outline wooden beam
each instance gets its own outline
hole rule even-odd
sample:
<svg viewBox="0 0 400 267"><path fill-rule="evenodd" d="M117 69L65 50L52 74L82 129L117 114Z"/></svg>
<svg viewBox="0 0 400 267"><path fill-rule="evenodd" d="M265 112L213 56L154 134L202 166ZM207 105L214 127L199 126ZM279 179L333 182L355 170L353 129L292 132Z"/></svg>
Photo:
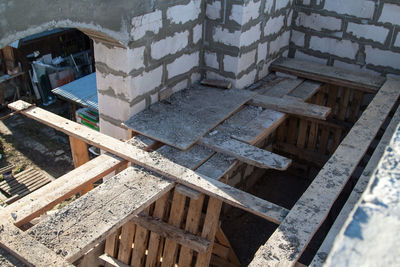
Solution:
<svg viewBox="0 0 400 267"><path fill-rule="evenodd" d="M89 157L87 145L86 143L76 138L70 136L69 138L72 156L75 168L76 168L84 164L89 161Z"/></svg>
<svg viewBox="0 0 400 267"><path fill-rule="evenodd" d="M269 202L210 178L183 167L159 155L149 153L106 135L37 107L34 107L21 113L76 138L83 140L88 143L126 159L138 165L154 171L181 184L185 185L206 194L217 198L235 207L240 208L278 224L286 215L288 210ZM9 107L15 110L25 109L30 104L20 100L9 105Z"/></svg>
<svg viewBox="0 0 400 267"><path fill-rule="evenodd" d="M218 152L226 154L234 157L241 161L254 166L261 168L282 170L286 170L289 166L291 164L291 160L282 156L275 154L271 152L248 144L243 142L238 141L227 136L223 133L219 133L214 135L207 135L200 139L199 144L203 145L212 149Z"/></svg>
<svg viewBox="0 0 400 267"><path fill-rule="evenodd" d="M347 70L312 62L288 58L280 58L272 63L269 70L278 71L295 75L300 77L335 85L356 89L370 93L376 93L385 81L384 77Z"/></svg>
<svg viewBox="0 0 400 267"><path fill-rule="evenodd" d="M191 233L171 225L160 220L144 214L140 214L132 218L135 223L151 231L156 233L165 238L170 239L182 245L194 250L198 252L206 252L211 242L203 238L197 236Z"/></svg>
<svg viewBox="0 0 400 267"><path fill-rule="evenodd" d="M0 229L0 246L28 266L36 266L40 267L51 266L74 266L69 263L59 255L25 233L15 226L5 218L3 212L0 215L1 222Z"/></svg>
<svg viewBox="0 0 400 267"><path fill-rule="evenodd" d="M96 158L64 175L43 187L33 192L28 196L21 199L6 207L5 211L8 215L13 214L15 219L14 224L20 226L30 221L34 218L49 210L57 204L75 194L81 191L82 188L100 179L126 163L127 162L118 157L107 154L103 154Z"/></svg>
<svg viewBox="0 0 400 267"><path fill-rule="evenodd" d="M331 109L327 107L319 106L314 104L306 103L301 100L294 97L290 97L286 96L282 98L272 97L261 95L256 95L249 103L256 106L260 106L267 109L274 109L274 110L286 113L298 115L325 120L330 113Z"/></svg>
<svg viewBox="0 0 400 267"><path fill-rule="evenodd" d="M75 262L89 250L123 225L145 209L155 201L173 188L174 184L173 182L154 175L148 171L135 167L129 167L115 176L106 180L105 182L82 197L71 203L53 215L40 222L28 230L30 235L54 251L59 251L70 262Z"/></svg>
<svg viewBox="0 0 400 267"><path fill-rule="evenodd" d="M302 196L296 203L287 216L277 229L268 240L257 252L250 266L275 266L281 262L289 266L293 265L299 258L311 239L325 219L338 196L341 192L362 158L388 115L398 100L400 93L400 81L392 79L388 79L359 119L332 156Z"/></svg>
<svg viewBox="0 0 400 267"><path fill-rule="evenodd" d="M108 266L121 267L130 267L130 265L124 263L112 257L107 254L104 254L99 257L105 264L108 264Z"/></svg>

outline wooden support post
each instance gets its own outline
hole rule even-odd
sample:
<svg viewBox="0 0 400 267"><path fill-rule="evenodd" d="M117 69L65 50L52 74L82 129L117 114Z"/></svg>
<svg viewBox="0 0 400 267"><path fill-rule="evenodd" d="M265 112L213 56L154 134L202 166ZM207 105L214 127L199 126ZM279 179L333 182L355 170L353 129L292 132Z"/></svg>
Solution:
<svg viewBox="0 0 400 267"><path fill-rule="evenodd" d="M89 155L87 145L86 143L74 137L71 136L69 137L72 156L75 168L77 168L82 165L89 161ZM90 184L83 188L80 194L83 195L93 189L93 184Z"/></svg>
<svg viewBox="0 0 400 267"><path fill-rule="evenodd" d="M211 244L206 253L199 253L197 259L196 263L196 267L208 266L210 262L211 258L212 250L216 233L219 225L219 216L221 209L222 205L222 201L215 198L210 197L208 204L207 211L201 237L211 241Z"/></svg>

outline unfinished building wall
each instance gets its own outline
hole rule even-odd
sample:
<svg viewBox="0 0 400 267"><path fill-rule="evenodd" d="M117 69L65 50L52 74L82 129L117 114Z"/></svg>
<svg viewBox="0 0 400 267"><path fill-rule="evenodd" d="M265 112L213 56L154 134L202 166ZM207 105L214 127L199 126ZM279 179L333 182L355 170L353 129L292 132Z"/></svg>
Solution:
<svg viewBox="0 0 400 267"><path fill-rule="evenodd" d="M293 5L293 0L207 0L205 26L204 54L205 74L207 78L214 78L230 80L236 88L242 88L249 85L268 74L268 69L269 65L273 60L282 55L285 56L288 52Z"/></svg>
<svg viewBox="0 0 400 267"><path fill-rule="evenodd" d="M290 55L300 59L310 60L347 69L361 69L384 74L400 74L400 2L396 0L383 0L379 1L367 0L296 0L292 26L293 30L291 40Z"/></svg>
<svg viewBox="0 0 400 267"><path fill-rule="evenodd" d="M127 139L127 130L120 125L134 114L146 108L151 104L164 98L177 91L187 87L200 79L200 63L202 44L202 30L204 18L203 0L185 0L183 1L165 1L165 4L157 8L152 12L132 18L131 23L130 42L128 47L120 47L107 45L94 41L100 118L100 128L102 132L117 138Z"/></svg>

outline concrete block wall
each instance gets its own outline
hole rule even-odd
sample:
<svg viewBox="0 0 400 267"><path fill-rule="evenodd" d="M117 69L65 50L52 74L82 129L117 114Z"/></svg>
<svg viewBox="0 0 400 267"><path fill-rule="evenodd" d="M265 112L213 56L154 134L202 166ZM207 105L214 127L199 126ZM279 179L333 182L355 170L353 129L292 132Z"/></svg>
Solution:
<svg viewBox="0 0 400 267"><path fill-rule="evenodd" d="M244 88L268 74L268 68L270 63L279 56L286 56L288 52L292 17L293 11L293 0L206 0L206 16L204 24L204 75L208 78L212 78L223 79L231 81L236 88Z"/></svg>
<svg viewBox="0 0 400 267"><path fill-rule="evenodd" d="M362 70L380 74L400 75L400 1L396 0L309 0L296 0L292 24L292 33L289 56L309 60L353 70Z"/></svg>
<svg viewBox="0 0 400 267"><path fill-rule="evenodd" d="M180 1L163 1L161 5L156 6L152 12L132 18L129 47L119 47L107 45L99 42L94 42L94 49L96 65L99 107L100 115L100 128L102 132L117 138L124 139L128 137L128 131L120 125L134 114L177 91L187 87L201 79L200 69L202 58L203 23L205 14L204 0L182 0Z"/></svg>

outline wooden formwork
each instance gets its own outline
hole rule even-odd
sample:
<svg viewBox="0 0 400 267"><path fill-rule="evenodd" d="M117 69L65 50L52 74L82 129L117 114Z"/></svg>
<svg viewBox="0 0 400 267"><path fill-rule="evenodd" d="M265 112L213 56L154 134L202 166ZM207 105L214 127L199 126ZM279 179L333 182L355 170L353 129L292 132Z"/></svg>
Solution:
<svg viewBox="0 0 400 267"><path fill-rule="evenodd" d="M257 253L251 265L255 266L294 265L321 224L384 121L399 97L398 82L393 80L373 82L363 77L364 84L352 74L332 78L320 73L311 66L302 69L314 71L305 73L286 66L286 70L301 77L317 80L325 84L321 90L321 84L302 80L285 80L285 86L279 83L251 94L249 104L282 112L268 127L257 128L265 111L245 125L257 126L256 134L251 137L235 136L235 140L241 140L251 146L260 141L261 136L276 136L275 149L307 160L320 166L327 162L321 171L301 198L290 211L227 185L198 171L217 154L207 155L192 166L167 159L153 150L161 153L162 144L155 142L142 147L111 138L22 102L15 103L10 106L30 117L46 123L71 136L71 145L76 169L1 211L2 225L0 239L0 245L16 255L24 262L39 266L67 266L72 263L81 266L100 265L99 258L106 266L208 266L236 266L240 265L226 237L220 227L219 217L223 201L278 224L278 228ZM56 214L42 221L25 232L18 229L65 199L78 192L84 195ZM88 162L86 143L99 147L116 155L105 154ZM352 129L351 127L363 109L363 95L377 92L376 96ZM203 143L229 154L244 157L220 144L203 139ZM114 171L122 171L93 190L92 183ZM273 68L283 71L278 62ZM250 112L247 106L238 112ZM129 166L128 161L140 166ZM132 138L130 142L134 143L139 141ZM345 140L338 145L347 133ZM27 249L34 246L34 251Z"/></svg>

